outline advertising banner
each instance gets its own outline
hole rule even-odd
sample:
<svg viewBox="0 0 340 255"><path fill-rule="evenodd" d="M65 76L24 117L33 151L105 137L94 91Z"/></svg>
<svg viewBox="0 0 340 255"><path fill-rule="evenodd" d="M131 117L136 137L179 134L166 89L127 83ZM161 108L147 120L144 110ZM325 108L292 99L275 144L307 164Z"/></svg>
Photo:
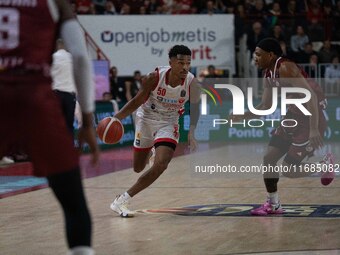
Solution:
<svg viewBox="0 0 340 255"><path fill-rule="evenodd" d="M168 51L173 45L180 44L188 46L192 51L192 67L201 66L207 66L211 64L218 66L229 66L233 73L235 71L234 40L234 28L233 24L234 15L224 15L163 15L141 16L137 15L117 16L108 16L82 15L78 17L79 21L86 31L94 40L98 46L108 57L112 65L116 66L120 75L132 75L135 70L139 70L144 74L153 71L156 66L168 65L168 59L167 55Z"/></svg>

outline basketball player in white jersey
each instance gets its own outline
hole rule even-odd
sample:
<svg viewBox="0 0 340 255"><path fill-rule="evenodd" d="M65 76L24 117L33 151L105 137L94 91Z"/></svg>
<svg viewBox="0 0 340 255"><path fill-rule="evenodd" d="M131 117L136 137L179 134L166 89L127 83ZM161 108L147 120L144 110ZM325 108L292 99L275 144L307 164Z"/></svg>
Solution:
<svg viewBox="0 0 340 255"><path fill-rule="evenodd" d="M188 141L192 150L196 149L197 144L194 136L194 132L199 116L198 104L200 99L200 92L198 84L193 74L189 72L191 61L191 52L189 48L183 45L175 45L169 52L169 66L158 67L144 78L142 86L138 94L121 109L115 116L117 118L121 120L128 116L138 108L136 116L136 125L134 145L134 162L133 167L135 172L139 173L144 169L152 153L151 149L154 148L154 163L137 181L133 186L124 193L116 197L110 207L122 217L133 217L133 213L126 207L128 200L152 184L167 168L169 163L173 157L175 149L179 139L179 128L178 121L180 116L184 111L184 103L190 99L191 105L190 114L191 120Z"/></svg>

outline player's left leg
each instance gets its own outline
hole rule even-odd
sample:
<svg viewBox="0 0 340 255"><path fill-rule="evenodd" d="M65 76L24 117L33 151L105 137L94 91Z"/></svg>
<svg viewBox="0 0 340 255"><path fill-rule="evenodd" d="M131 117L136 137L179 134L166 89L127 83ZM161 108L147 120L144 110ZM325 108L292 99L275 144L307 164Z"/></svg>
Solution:
<svg viewBox="0 0 340 255"><path fill-rule="evenodd" d="M169 146L165 145L160 145L159 147L157 143L155 145L155 160L153 164L150 169L143 173L136 182L129 190L122 194L117 197L110 206L112 210L116 212L122 217L134 217L133 212L129 210L126 206L128 200L149 186L167 169L168 165L171 160L173 156L176 145L169 143Z"/></svg>
<svg viewBox="0 0 340 255"><path fill-rule="evenodd" d="M144 173L130 189L124 193L116 197L110 207L113 211L117 212L120 216L125 217L133 217L133 214L126 206L130 198L134 196L152 184L167 168L169 163L173 157L178 141L179 137L178 130L178 123L169 123L165 122L160 124L161 125L157 131L155 131L155 141L154 145L155 149L155 155L154 162L150 168ZM135 138L135 149L138 144L145 145L142 139L137 145ZM139 134L142 134L143 130L141 130ZM138 138L138 133L135 137Z"/></svg>
<svg viewBox="0 0 340 255"><path fill-rule="evenodd" d="M53 191L63 210L65 222L66 234L68 245L71 250L69 254L86 254L91 255L95 253L91 248L91 219L89 211L86 204L79 168L77 168L70 171L58 174L51 175L47 177L49 185Z"/></svg>
<svg viewBox="0 0 340 255"><path fill-rule="evenodd" d="M265 185L267 192L267 198L265 203L259 207L251 210L251 214L257 216L265 216L269 214L282 214L283 212L279 199L277 183L279 182L279 173L275 171L271 171L276 165L276 164L280 158L285 155L286 146L282 146L286 143L280 137L274 136L271 140L266 153L263 160L263 164L268 167L268 171L264 172L263 176Z"/></svg>
<svg viewBox="0 0 340 255"><path fill-rule="evenodd" d="M45 84L41 84L36 86L35 90L30 93L30 97L25 94L28 98L27 107L27 111L31 112L30 116L25 119L27 124L23 133L25 138L23 147L30 157L34 167L34 175L39 176L46 176L50 186L54 193L63 210L65 220L66 236L69 248L71 248L70 254L94 254L91 245L91 220L84 195L80 174L79 165L79 156L77 151L74 147L73 139L66 125L58 100L50 87ZM44 99L44 101L38 101Z"/></svg>
<svg viewBox="0 0 340 255"><path fill-rule="evenodd" d="M290 178L297 178L310 176L313 174L319 173L321 176L321 183L324 185L328 185L332 182L335 177L335 174L333 170L334 160L333 154L329 152L325 155L321 161L315 162L303 162L304 159L308 157L313 157L315 148L312 147L309 143L309 118L297 116L297 120L298 118L299 127L294 133L292 137L292 143L284 160L283 164L286 170L289 169L290 171L284 171L283 175ZM325 132L327 124L324 115L321 109L319 112L319 132L321 135Z"/></svg>
<svg viewBox="0 0 340 255"><path fill-rule="evenodd" d="M330 184L335 178L335 173L333 169L334 163L335 161L333 153L326 153L323 158L323 159L317 162L303 162L304 158L313 156L314 149L307 144L306 146L298 146L295 144L290 147L290 148L282 164L286 171L282 172L283 176L290 178L296 178L307 177L316 174L321 174L321 183L326 186Z"/></svg>
<svg viewBox="0 0 340 255"><path fill-rule="evenodd" d="M169 146L164 145L158 146L155 143L155 158L154 163L149 170L146 171L137 181L127 192L132 198L134 196L144 189L151 185L167 168L173 156L174 152L174 148Z"/></svg>

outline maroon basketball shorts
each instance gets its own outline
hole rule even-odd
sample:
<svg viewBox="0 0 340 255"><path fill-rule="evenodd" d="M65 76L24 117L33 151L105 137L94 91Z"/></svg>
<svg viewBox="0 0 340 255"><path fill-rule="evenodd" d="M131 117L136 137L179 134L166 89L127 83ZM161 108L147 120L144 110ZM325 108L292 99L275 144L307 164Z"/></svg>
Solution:
<svg viewBox="0 0 340 255"><path fill-rule="evenodd" d="M281 125L275 129L272 133L272 137L268 145L278 148L286 154L284 161L290 164L299 165L303 159L307 156L309 157L313 155L314 149L309 143L309 137L310 117L290 112L288 112L284 119L294 119L298 124L294 127L285 127ZM326 129L327 125L323 112L320 108L319 111L319 131L322 137ZM290 124L287 120L285 123L290 126L295 125L293 120Z"/></svg>
<svg viewBox="0 0 340 255"><path fill-rule="evenodd" d="M28 154L33 164L34 171L34 175L39 176L46 176L71 170L78 166L79 156L77 151L74 147L73 139L66 126L65 120L63 116L60 103L55 94L52 90L49 82L37 82L37 85L33 81L29 83L0 83L0 116L1 120L0 131L0 157L5 155L10 149L19 148Z"/></svg>

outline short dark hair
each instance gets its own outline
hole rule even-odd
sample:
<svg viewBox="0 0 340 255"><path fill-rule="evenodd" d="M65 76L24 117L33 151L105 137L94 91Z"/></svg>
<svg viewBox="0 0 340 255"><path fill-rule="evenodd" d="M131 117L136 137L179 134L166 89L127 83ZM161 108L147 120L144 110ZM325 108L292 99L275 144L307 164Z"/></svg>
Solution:
<svg viewBox="0 0 340 255"><path fill-rule="evenodd" d="M256 46L267 52L272 52L277 56L279 57L282 56L283 53L279 42L276 39L272 38L264 38L266 39L262 39Z"/></svg>
<svg viewBox="0 0 340 255"><path fill-rule="evenodd" d="M191 56L191 51L187 46L183 45L176 45L172 47L169 52L169 58L176 57L178 56L176 55L187 55Z"/></svg>

